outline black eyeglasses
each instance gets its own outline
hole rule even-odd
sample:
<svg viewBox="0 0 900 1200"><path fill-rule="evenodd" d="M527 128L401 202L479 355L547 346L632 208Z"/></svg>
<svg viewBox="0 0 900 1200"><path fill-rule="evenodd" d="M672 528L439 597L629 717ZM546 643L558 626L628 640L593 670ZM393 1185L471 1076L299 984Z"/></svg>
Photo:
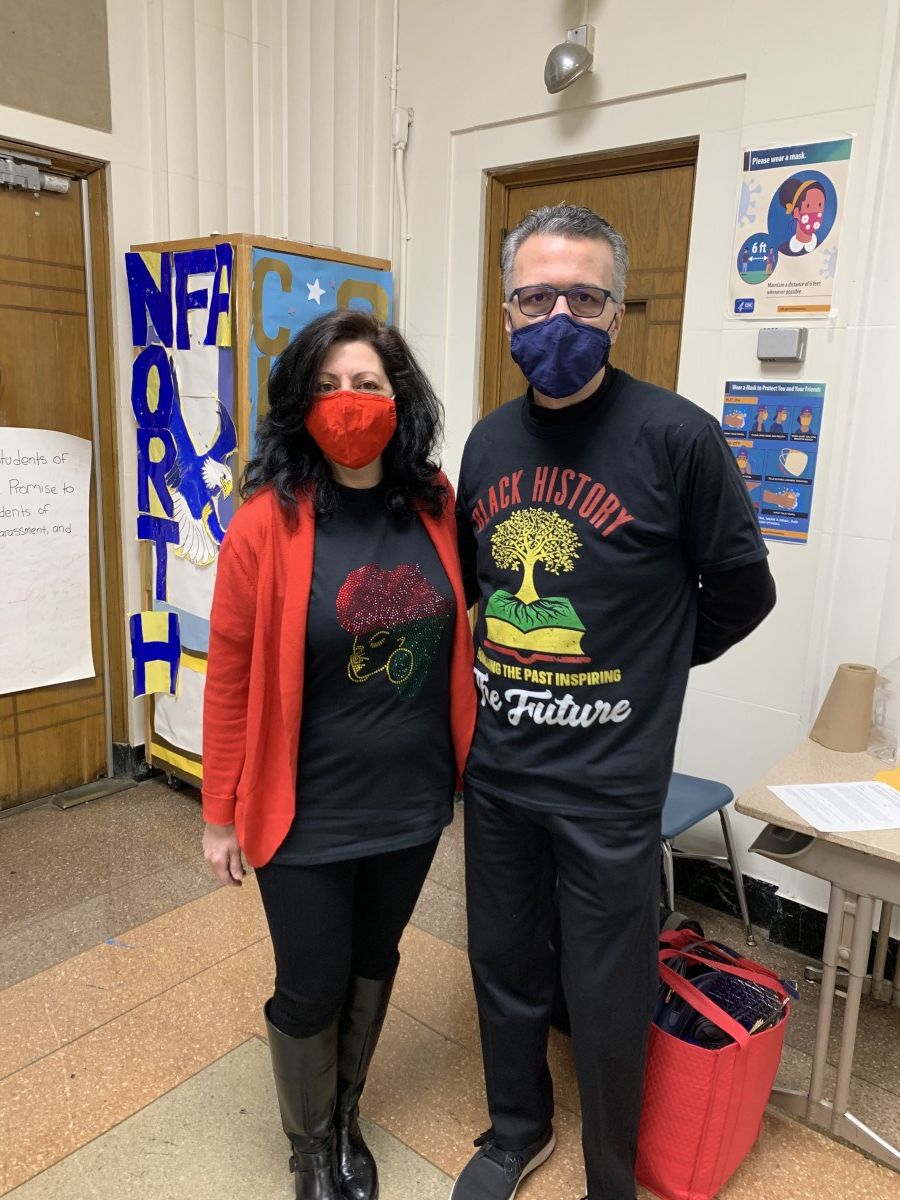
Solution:
<svg viewBox="0 0 900 1200"><path fill-rule="evenodd" d="M509 301L516 299L523 315L536 317L549 314L555 306L559 296L565 296L570 311L573 315L588 318L599 317L603 312L608 300L615 300L613 293L603 287L579 285L566 289L558 289L550 285L537 284L517 288L509 296Z"/></svg>

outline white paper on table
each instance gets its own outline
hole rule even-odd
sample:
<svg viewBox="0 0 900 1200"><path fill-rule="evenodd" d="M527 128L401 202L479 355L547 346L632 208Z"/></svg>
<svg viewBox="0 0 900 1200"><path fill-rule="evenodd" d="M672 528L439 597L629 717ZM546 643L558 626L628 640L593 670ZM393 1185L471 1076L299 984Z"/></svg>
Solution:
<svg viewBox="0 0 900 1200"><path fill-rule="evenodd" d="M807 823L820 832L858 832L900 828L900 791L878 780L829 784L769 786L769 790L798 814Z"/></svg>

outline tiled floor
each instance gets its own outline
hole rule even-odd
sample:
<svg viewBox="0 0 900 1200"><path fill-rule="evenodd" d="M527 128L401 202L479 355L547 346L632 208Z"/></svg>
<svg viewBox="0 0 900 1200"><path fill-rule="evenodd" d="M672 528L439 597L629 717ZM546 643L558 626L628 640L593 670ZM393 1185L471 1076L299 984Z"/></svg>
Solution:
<svg viewBox="0 0 900 1200"><path fill-rule="evenodd" d="M260 1008L271 982L271 955L254 878L240 890L216 888L199 855L200 814L192 792L173 793L155 781L132 791L64 812L44 807L0 818L0 1193L21 1200L205 1200L226 1195L288 1199L292 1191L271 1081ZM447 832L405 941L403 964L363 1105L369 1139L381 1163L382 1200L440 1200L471 1151L471 1139L486 1126L475 1015L466 960L460 821ZM767 1116L758 1146L721 1194L727 1200L791 1200L825 1196L847 1200L900 1200L900 1176L774 1112ZM893 1141L900 1141L900 1043L897 1011L866 1002L857 1060L853 1110ZM558 1099L558 1148L547 1165L519 1189L522 1200L576 1200L583 1194L577 1094L568 1041L554 1033L550 1052ZM782 1067L782 1079L797 1087L807 1078L817 989L802 983ZM708 910L695 909L711 934L740 946L738 923ZM802 958L764 944L756 955L795 978L802 976Z"/></svg>

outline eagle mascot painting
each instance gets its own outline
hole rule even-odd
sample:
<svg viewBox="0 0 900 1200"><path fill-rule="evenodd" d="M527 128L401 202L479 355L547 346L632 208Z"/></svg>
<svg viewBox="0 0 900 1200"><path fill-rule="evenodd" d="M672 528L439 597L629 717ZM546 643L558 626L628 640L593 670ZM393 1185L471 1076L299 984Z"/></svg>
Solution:
<svg viewBox="0 0 900 1200"><path fill-rule="evenodd" d="M207 566L214 562L225 534L219 513L219 500L229 496L233 488L232 473L227 461L237 448L237 432L233 421L220 399L216 398L218 428L208 448L199 451L185 421L179 392L176 384L170 428L177 452L176 463L166 475L166 482L173 499L174 515L179 527L179 544L175 551L178 556L200 567Z"/></svg>

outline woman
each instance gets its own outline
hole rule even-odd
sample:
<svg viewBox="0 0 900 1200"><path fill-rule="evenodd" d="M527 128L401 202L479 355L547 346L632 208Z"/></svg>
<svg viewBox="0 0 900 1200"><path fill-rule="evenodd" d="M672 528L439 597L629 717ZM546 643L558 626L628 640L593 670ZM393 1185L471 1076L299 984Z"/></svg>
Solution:
<svg viewBox="0 0 900 1200"><path fill-rule="evenodd" d="M825 218L826 199L824 187L816 180L805 180L793 176L781 185L778 195L779 203L783 204L786 215L793 218L795 225L794 233L779 248L779 252L794 257L809 253L815 249L822 237L822 228Z"/></svg>
<svg viewBox="0 0 900 1200"><path fill-rule="evenodd" d="M273 943L276 966L275 992L265 1009L276 1087L299 1200L372 1200L378 1193L376 1165L359 1131L358 1102L383 1022L399 957L397 947L432 861L441 831L452 818L452 797L470 746L475 711L471 641L457 555L451 487L430 458L440 429L440 404L401 336L362 310L326 314L301 331L278 359L269 384L269 407L241 488L244 498L221 548L212 612L204 721L204 853L221 883L241 883L241 851L255 868Z"/></svg>

